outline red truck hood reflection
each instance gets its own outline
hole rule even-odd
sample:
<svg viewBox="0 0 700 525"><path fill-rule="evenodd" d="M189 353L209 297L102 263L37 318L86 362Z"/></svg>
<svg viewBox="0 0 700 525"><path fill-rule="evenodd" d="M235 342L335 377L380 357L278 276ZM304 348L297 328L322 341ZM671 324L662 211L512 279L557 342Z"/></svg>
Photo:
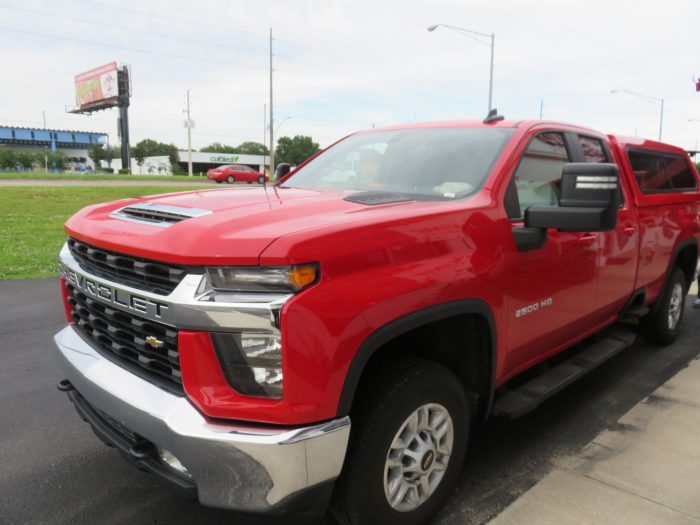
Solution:
<svg viewBox="0 0 700 525"><path fill-rule="evenodd" d="M311 190L288 188L277 188L268 186L237 189L208 190L131 199L96 205L83 209L68 220L64 228L68 234L84 242L115 251L156 260L189 265L222 264L254 265L265 248L276 239L284 235L347 220L349 212L385 207L370 207L342 200L348 194L339 190ZM211 214L183 220L165 227L124 220L110 215L115 211L127 205L149 202L181 207L211 210Z"/></svg>

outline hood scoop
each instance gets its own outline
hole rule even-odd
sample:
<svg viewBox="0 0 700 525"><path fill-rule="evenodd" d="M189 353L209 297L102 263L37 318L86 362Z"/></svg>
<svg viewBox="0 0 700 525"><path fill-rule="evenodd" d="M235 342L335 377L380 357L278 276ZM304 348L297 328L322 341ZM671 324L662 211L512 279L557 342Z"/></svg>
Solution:
<svg viewBox="0 0 700 525"><path fill-rule="evenodd" d="M414 198L404 194L385 192L369 191L371 192L363 192L354 194L344 199L346 201L366 205L375 205L395 203L412 201Z"/></svg>
<svg viewBox="0 0 700 525"><path fill-rule="evenodd" d="M161 204L149 202L145 202L124 207L112 212L110 216L118 219L163 227L167 227L173 224L187 219L199 217L211 214L211 210L200 209Z"/></svg>

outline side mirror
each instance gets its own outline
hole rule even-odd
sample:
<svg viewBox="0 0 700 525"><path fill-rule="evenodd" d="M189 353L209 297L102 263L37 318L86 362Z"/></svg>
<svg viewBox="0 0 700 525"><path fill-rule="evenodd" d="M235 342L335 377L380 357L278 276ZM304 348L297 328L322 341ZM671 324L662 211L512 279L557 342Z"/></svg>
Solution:
<svg viewBox="0 0 700 525"><path fill-rule="evenodd" d="M275 174L275 179L278 180L285 176L291 171L291 167L289 163L282 163L277 166Z"/></svg>
<svg viewBox="0 0 700 525"><path fill-rule="evenodd" d="M601 163L568 163L562 169L560 206L532 206L525 211L525 226L537 228L554 228L560 231L577 232L600 232L613 230L617 223L617 213L619 201L619 170L615 164Z"/></svg>

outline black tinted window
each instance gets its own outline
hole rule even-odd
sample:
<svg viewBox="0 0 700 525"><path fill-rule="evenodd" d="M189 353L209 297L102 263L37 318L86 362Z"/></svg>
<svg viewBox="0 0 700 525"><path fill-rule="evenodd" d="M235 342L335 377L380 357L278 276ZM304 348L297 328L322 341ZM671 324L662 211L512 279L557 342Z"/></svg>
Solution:
<svg viewBox="0 0 700 525"><path fill-rule="evenodd" d="M534 205L543 205L550 206L558 204L562 169L564 165L571 161L565 143L563 134L555 132L546 132L538 135L530 142L515 173L515 183L519 201L521 218L527 208Z"/></svg>
<svg viewBox="0 0 700 525"><path fill-rule="evenodd" d="M628 156L636 182L643 193L651 193L663 191L679 191L695 189L697 185L689 164L685 156L664 154L647 151L629 150Z"/></svg>
<svg viewBox="0 0 700 525"><path fill-rule="evenodd" d="M584 161L588 163L604 163L609 162L603 144L601 140L589 137L579 136L579 143L584 156Z"/></svg>

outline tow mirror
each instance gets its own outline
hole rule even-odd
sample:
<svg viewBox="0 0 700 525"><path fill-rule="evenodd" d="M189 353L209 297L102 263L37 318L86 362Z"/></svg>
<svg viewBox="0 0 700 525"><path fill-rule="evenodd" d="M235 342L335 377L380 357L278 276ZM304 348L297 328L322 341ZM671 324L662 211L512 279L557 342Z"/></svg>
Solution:
<svg viewBox="0 0 700 525"><path fill-rule="evenodd" d="M617 223L617 212L619 200L619 170L615 164L603 163L569 163L562 168L560 205L556 206L532 206L525 211L525 227L554 228L560 231L577 232L600 232L613 230Z"/></svg>
<svg viewBox="0 0 700 525"><path fill-rule="evenodd" d="M559 206L531 206L525 212L525 227L514 229L514 238L519 251L526 251L542 247L546 241L546 229L551 228L567 232L597 232L610 231L616 227L618 215L618 206L620 201L619 172L617 165L610 163L570 163L563 166L562 173Z"/></svg>

